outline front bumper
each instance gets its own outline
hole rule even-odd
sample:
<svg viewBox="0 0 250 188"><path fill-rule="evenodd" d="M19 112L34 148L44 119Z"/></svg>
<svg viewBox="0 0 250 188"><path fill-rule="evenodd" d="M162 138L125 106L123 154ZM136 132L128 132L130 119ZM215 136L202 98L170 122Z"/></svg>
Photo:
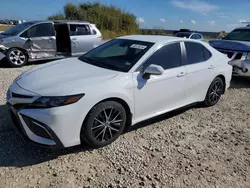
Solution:
<svg viewBox="0 0 250 188"><path fill-rule="evenodd" d="M2 45L0 45L0 61L7 56L5 55L7 50L8 50L8 48Z"/></svg>
<svg viewBox="0 0 250 188"><path fill-rule="evenodd" d="M64 148L63 144L50 127L29 117L19 114L17 109L9 103L7 103L8 108L9 107L11 118L13 122L13 124L12 122L13 127L20 137L21 137L26 140L30 141L35 144L42 146L53 148Z"/></svg>
<svg viewBox="0 0 250 188"><path fill-rule="evenodd" d="M5 54L0 51L0 61L6 57Z"/></svg>
<svg viewBox="0 0 250 188"><path fill-rule="evenodd" d="M34 143L44 146L54 148L62 148L69 147L81 144L80 134L83 121L86 113L78 110L80 104L76 103L69 105L60 107L44 109L33 109L29 108L29 104L30 104L38 98L41 97L36 94L26 90L20 87L14 82L9 89L7 96L7 104L10 108L10 112L15 130L24 138L29 140Z"/></svg>
<svg viewBox="0 0 250 188"><path fill-rule="evenodd" d="M250 60L233 60L229 63L233 66L233 76L239 76L246 77L250 77ZM249 71L245 72L244 72L237 67L245 68Z"/></svg>

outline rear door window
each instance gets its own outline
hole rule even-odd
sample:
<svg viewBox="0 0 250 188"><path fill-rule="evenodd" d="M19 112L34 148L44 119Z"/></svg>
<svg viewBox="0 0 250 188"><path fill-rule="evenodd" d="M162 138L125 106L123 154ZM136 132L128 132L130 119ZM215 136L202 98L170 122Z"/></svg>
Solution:
<svg viewBox="0 0 250 188"><path fill-rule="evenodd" d="M87 35L91 35L91 31L89 25L85 24L78 24L80 25L75 24L71 24L70 27L70 35L73 36L78 36Z"/></svg>

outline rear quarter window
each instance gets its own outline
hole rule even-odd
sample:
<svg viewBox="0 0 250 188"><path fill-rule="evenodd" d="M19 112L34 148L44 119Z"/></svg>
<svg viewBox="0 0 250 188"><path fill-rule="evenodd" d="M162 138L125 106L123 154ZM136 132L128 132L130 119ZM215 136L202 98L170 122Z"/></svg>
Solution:
<svg viewBox="0 0 250 188"><path fill-rule="evenodd" d="M205 47L202 44L193 42L185 42L186 51L187 57L185 64L188 65L192 64L201 63L207 61L211 56L211 52Z"/></svg>

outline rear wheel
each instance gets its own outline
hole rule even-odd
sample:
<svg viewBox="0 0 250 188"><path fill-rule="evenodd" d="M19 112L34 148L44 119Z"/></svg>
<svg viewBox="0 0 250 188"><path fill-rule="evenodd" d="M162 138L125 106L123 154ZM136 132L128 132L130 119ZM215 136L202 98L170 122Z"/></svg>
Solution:
<svg viewBox="0 0 250 188"><path fill-rule="evenodd" d="M225 85L223 81L220 77L216 77L212 82L210 85L209 89L208 89L204 103L207 106L212 106L216 104L220 100L221 96L223 93Z"/></svg>
<svg viewBox="0 0 250 188"><path fill-rule="evenodd" d="M21 50L17 48L12 48L7 52L6 56L8 64L13 67L20 67L24 66L27 62L28 59L26 54Z"/></svg>
<svg viewBox="0 0 250 188"><path fill-rule="evenodd" d="M125 127L126 121L126 112L124 108L120 103L113 101L106 101L99 104L98 104L92 108L88 116L86 121L84 123L81 133L81 139L85 140L88 143L93 147L102 147L107 145L111 143L117 139L122 133Z"/></svg>

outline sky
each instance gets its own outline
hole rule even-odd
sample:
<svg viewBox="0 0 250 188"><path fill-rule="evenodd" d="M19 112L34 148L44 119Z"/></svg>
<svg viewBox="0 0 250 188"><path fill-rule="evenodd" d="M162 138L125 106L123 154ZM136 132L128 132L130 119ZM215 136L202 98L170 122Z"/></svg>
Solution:
<svg viewBox="0 0 250 188"><path fill-rule="evenodd" d="M126 11L133 13L137 17L137 21L141 28L152 28L175 29L186 28L201 31L232 31L235 27L246 26L240 22L245 21L250 21L250 0L175 0L98 0L98 2L109 5L115 5ZM34 20L46 19L49 16L63 10L63 7L69 0L5 0L1 0L0 7L0 19L11 19ZM91 1L91 0L70 0L72 3L77 3ZM94 3L97 0L92 0Z"/></svg>

